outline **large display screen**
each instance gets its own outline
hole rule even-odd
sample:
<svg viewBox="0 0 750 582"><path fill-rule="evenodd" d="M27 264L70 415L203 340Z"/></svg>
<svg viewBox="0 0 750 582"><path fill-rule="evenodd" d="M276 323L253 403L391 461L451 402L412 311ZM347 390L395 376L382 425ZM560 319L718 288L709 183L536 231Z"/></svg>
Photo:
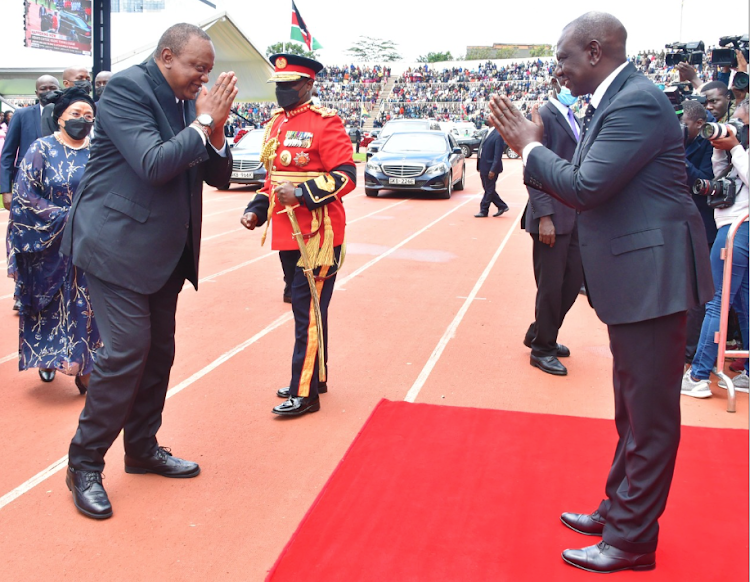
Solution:
<svg viewBox="0 0 750 582"><path fill-rule="evenodd" d="M92 0L23 0L25 7L25 47L86 55L90 55L92 50Z"/></svg>

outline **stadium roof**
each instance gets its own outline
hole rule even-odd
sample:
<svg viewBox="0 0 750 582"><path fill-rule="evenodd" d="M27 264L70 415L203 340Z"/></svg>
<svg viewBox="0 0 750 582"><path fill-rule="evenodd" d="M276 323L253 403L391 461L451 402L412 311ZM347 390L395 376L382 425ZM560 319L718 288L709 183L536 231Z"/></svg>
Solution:
<svg viewBox="0 0 750 582"><path fill-rule="evenodd" d="M237 99L243 101L275 101L274 85L265 83L274 70L262 53L254 46L225 11L197 25L207 32L212 39L216 52L216 59L210 83L223 71L233 70L238 78L239 93ZM0 96L33 95L36 79L43 74L50 74L60 78L63 70L70 66L92 67L92 57L25 48L18 49L19 57L15 62L25 62L28 66L18 67L7 67L8 59L0 65ZM127 38L146 38L151 40L147 45L126 50L114 46L111 53L119 55L112 58L112 69L115 73L128 67L145 61L152 56L161 33L173 23L151 17L146 22L142 19L136 22L133 15L119 15L127 18L129 31L140 30L138 35L129 34Z"/></svg>

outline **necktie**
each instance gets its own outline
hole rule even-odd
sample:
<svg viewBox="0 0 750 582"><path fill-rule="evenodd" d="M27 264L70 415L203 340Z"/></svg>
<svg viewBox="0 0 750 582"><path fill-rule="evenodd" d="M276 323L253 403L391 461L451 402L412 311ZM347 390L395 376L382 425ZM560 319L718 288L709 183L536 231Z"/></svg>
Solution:
<svg viewBox="0 0 750 582"><path fill-rule="evenodd" d="M574 114L572 110L569 107L567 115L569 123L576 139L578 141L580 137L579 127Z"/></svg>
<svg viewBox="0 0 750 582"><path fill-rule="evenodd" d="M595 112L595 108L590 104L589 104L586 110L582 125L581 139L585 134L588 126Z"/></svg>
<svg viewBox="0 0 750 582"><path fill-rule="evenodd" d="M186 105L184 100L180 100L182 101L179 101L179 111L180 111L182 127L184 128L188 126L186 119Z"/></svg>

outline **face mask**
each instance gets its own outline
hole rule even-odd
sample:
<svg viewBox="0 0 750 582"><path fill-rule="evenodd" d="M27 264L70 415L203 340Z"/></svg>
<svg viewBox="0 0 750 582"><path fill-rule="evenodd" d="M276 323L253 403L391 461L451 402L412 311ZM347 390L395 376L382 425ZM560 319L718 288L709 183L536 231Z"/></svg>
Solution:
<svg viewBox="0 0 750 582"><path fill-rule="evenodd" d="M573 96L570 91L567 87L562 87L557 97L558 101L563 105L569 107L577 102L577 97Z"/></svg>
<svg viewBox="0 0 750 582"><path fill-rule="evenodd" d="M105 87L106 86L99 86L95 88L95 93L97 97L101 97L102 93L103 94Z"/></svg>
<svg viewBox="0 0 750 582"><path fill-rule="evenodd" d="M82 118L72 119L65 120L63 128L70 138L74 140L82 140L87 136L88 136L93 126L94 122L89 122Z"/></svg>
<svg viewBox="0 0 750 582"><path fill-rule="evenodd" d="M56 102L58 97L63 93L58 90L52 90L43 93L40 95L38 97L40 103L43 107L51 103Z"/></svg>
<svg viewBox="0 0 750 582"><path fill-rule="evenodd" d="M92 93L92 85L90 81L82 80L78 80L74 82L74 84L88 94Z"/></svg>
<svg viewBox="0 0 750 582"><path fill-rule="evenodd" d="M277 102L279 106L286 109L291 107L297 104L300 99L298 90L292 89L283 89L277 86L276 89L276 94Z"/></svg>

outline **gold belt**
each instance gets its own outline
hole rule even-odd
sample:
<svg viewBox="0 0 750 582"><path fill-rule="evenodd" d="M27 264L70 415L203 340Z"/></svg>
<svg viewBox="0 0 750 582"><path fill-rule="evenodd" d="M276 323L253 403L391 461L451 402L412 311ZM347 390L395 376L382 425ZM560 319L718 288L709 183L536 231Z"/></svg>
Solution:
<svg viewBox="0 0 750 582"><path fill-rule="evenodd" d="M327 174L328 173L323 171L309 172L300 172L288 171L272 170L270 177L272 183L277 184L288 181L296 185L311 179Z"/></svg>

